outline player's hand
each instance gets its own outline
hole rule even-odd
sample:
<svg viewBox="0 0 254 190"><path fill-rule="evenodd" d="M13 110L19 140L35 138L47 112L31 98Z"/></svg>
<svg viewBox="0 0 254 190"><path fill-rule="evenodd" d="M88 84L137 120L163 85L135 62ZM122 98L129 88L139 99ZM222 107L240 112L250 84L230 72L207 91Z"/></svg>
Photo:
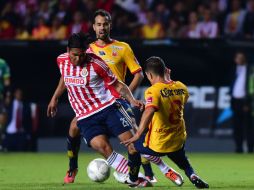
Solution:
<svg viewBox="0 0 254 190"><path fill-rule="evenodd" d="M143 102L139 100L134 99L130 102L132 106L137 107L141 110L139 111L143 111L144 107L144 103Z"/></svg>
<svg viewBox="0 0 254 190"><path fill-rule="evenodd" d="M123 144L127 147L132 143L138 140L140 137L137 132L133 137L127 140L121 142L121 144Z"/></svg>
<svg viewBox="0 0 254 190"><path fill-rule="evenodd" d="M53 117L51 118L55 117L55 116L57 112L57 108L58 100L54 98L53 97L48 105L47 112L47 116L49 117Z"/></svg>

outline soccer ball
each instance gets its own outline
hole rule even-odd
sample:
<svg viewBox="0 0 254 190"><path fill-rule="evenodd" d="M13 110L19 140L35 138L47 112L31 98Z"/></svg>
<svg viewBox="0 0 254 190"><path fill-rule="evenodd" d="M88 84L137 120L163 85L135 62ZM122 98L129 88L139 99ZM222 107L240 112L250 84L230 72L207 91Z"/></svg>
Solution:
<svg viewBox="0 0 254 190"><path fill-rule="evenodd" d="M97 182L103 182L109 178L110 174L110 167L108 165L106 160L99 158L95 158L97 159L92 160L87 167L87 172L88 176L92 181Z"/></svg>

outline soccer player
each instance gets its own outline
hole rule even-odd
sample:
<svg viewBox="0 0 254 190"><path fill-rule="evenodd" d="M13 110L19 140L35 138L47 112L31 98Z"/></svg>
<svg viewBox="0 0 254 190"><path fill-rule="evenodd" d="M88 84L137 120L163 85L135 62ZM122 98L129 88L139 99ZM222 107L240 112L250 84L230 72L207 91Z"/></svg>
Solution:
<svg viewBox="0 0 254 190"><path fill-rule="evenodd" d="M62 54L57 58L57 62L61 75L61 77L67 89L70 104L76 115L78 127L87 144L107 159L110 166L115 169L118 167L121 161L125 162L124 157L113 150L108 138L109 135L113 135L119 138L120 142L126 140L132 137L131 128L132 124L121 109L121 105L116 102L116 98L109 89L108 86L110 86L122 96L126 98L132 105L142 109L143 105L141 101L136 100L129 89L124 83L120 82L108 67L104 61L93 53L86 53L88 46L88 37L82 33L74 33L69 37L68 44L67 53ZM144 187L153 185L149 181L144 178L138 178L139 167L141 163L140 154L134 152L130 154L130 151L128 147L128 153L129 178L128 183L133 187ZM54 115L55 113L52 109L50 114Z"/></svg>
<svg viewBox="0 0 254 190"><path fill-rule="evenodd" d="M186 135L185 122L183 116L184 105L188 99L188 91L186 86L182 83L178 81L166 80L165 73L169 73L169 69L167 71L163 60L158 57L151 57L145 61L145 73L152 86L145 91L145 97L146 103L145 110L142 115L141 121L138 130L132 138L122 142L127 146L134 145L134 149L142 154L145 154L153 156L168 156L181 169L183 169L190 180L197 188L209 188L209 185L205 182L197 175L196 175L185 154L184 146L186 139Z"/></svg>
<svg viewBox="0 0 254 190"><path fill-rule="evenodd" d="M125 77L128 68L134 77L129 87L132 92L136 89L141 82L143 78L142 70L129 45L123 42L118 41L110 38L110 31L112 27L111 18L110 14L104 10L97 10L94 15L94 21L93 28L96 34L97 40L93 43L90 44L90 50L103 59L107 64L111 70L116 76L119 81L125 82ZM76 118L74 118L71 123L67 140L68 153L69 161L69 168L64 179L64 183L73 183L76 175L78 171L78 155L80 144L80 136ZM55 114L57 104L57 100L65 90L64 81L60 79L58 86L48 106L48 110L52 110ZM142 165L145 171L145 175L152 182L157 182L152 171L150 163L142 156ZM118 100L132 118L133 122L133 125L135 125L134 115L129 104L125 100L121 99L117 93L113 93L117 97L119 97ZM159 159L157 164L164 161ZM117 169L120 172L124 172L124 170Z"/></svg>
<svg viewBox="0 0 254 190"><path fill-rule="evenodd" d="M112 23L111 16L107 11L100 9L95 12L93 22L93 28L95 32L97 40L90 44L90 48L93 52L104 60L108 65L111 70L116 76L119 81L125 82L125 78L127 70L128 69L133 76L133 79L129 86L131 92L134 92L144 78L142 70L132 50L128 44L124 42L118 41L110 38L110 32L112 27ZM146 177L152 182L157 182L157 180L154 176L151 166L148 160L142 157L142 164ZM128 102L123 99L119 98L118 100L123 106L131 117L135 126L136 124L135 117L130 106Z"/></svg>

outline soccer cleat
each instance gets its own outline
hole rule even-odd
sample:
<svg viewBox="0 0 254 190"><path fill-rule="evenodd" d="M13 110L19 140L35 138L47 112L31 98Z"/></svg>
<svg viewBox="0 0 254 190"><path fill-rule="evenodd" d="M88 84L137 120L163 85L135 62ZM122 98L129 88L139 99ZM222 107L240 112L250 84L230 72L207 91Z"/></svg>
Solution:
<svg viewBox="0 0 254 190"><path fill-rule="evenodd" d="M129 186L131 188L138 188L151 187L153 186L151 182L150 182L146 179L141 177L140 176L136 182L133 182L128 178L126 182Z"/></svg>
<svg viewBox="0 0 254 190"><path fill-rule="evenodd" d="M145 176L145 177L149 182L153 183L157 183L158 182L156 178L155 177L155 176L150 177L152 176Z"/></svg>
<svg viewBox="0 0 254 190"><path fill-rule="evenodd" d="M120 183L125 183L125 182L128 177L128 173L126 174L115 171L114 170L113 175L116 181L118 181Z"/></svg>
<svg viewBox="0 0 254 190"><path fill-rule="evenodd" d="M65 177L64 178L64 183L66 184L70 183L74 183L76 175L77 175L78 171L77 167L76 169L72 170L68 170Z"/></svg>
<svg viewBox="0 0 254 190"><path fill-rule="evenodd" d="M127 179L128 179L129 176L127 172L126 174L115 171L114 170L113 175L116 181L119 181L117 182L125 184ZM143 178L145 178L144 174L143 174L140 172L139 171L138 177Z"/></svg>
<svg viewBox="0 0 254 190"><path fill-rule="evenodd" d="M167 173L165 175L168 179L172 181L175 185L180 186L182 186L183 182L184 184L183 177L181 175L172 169L169 169Z"/></svg>
<svg viewBox="0 0 254 190"><path fill-rule="evenodd" d="M205 188L209 188L209 185L198 176L196 174L192 174L190 178L190 180L197 188L201 189Z"/></svg>

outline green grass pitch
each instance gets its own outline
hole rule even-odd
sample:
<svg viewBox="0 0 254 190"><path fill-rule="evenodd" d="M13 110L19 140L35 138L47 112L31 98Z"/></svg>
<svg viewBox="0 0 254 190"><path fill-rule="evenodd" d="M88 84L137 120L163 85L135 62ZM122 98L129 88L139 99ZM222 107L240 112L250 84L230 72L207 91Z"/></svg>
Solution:
<svg viewBox="0 0 254 190"><path fill-rule="evenodd" d="M81 152L79 160L79 173L74 184L63 185L62 183L68 164L67 154L59 153L0 153L0 189L3 190L48 190L52 189L69 190L95 190L112 189L112 190L129 189L126 185L117 183L111 174L109 179L103 183L96 183L89 180L86 173L86 167L90 160L101 156L97 154ZM194 153L188 155L192 164L199 175L209 183L210 189L227 190L254 190L254 155L227 154L198 154ZM177 189L189 190L190 189L196 189L188 180L181 170L185 180L183 187L177 187L171 182L165 178L155 166L153 167L159 182L153 187L148 189L160 190ZM170 161L166 158L164 158L165 161L179 171L179 169Z"/></svg>

